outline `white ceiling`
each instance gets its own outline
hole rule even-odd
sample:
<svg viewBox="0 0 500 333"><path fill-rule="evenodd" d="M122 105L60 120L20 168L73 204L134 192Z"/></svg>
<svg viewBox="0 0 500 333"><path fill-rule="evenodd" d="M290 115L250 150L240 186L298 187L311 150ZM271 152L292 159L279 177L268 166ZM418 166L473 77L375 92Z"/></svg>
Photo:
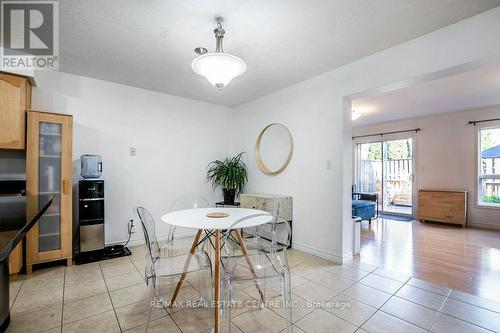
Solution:
<svg viewBox="0 0 500 333"><path fill-rule="evenodd" d="M266 0L175 0L65 0L60 2L61 70L67 72L229 106L236 106L305 79L422 35L500 5L500 0ZM215 43L213 33L215 16L223 16L226 31L225 51L241 57L247 64L247 74L236 79L220 94L203 78L193 73L189 65L195 56L193 49L202 45L213 52Z"/></svg>
<svg viewBox="0 0 500 333"><path fill-rule="evenodd" d="M500 105L500 64L460 74L422 83L409 87L370 97L359 99L353 101L353 109L363 115L359 118L353 121L353 126L357 127L367 125L396 120L423 116L433 114L467 110L472 109Z"/></svg>

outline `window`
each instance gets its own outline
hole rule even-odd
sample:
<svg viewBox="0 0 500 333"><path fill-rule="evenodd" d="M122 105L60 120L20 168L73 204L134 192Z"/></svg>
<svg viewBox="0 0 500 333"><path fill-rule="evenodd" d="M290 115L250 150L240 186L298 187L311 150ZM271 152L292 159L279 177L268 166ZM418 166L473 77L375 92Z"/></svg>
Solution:
<svg viewBox="0 0 500 333"><path fill-rule="evenodd" d="M478 141L479 145L478 154L478 205L500 207L500 125L499 127L483 128L478 131Z"/></svg>

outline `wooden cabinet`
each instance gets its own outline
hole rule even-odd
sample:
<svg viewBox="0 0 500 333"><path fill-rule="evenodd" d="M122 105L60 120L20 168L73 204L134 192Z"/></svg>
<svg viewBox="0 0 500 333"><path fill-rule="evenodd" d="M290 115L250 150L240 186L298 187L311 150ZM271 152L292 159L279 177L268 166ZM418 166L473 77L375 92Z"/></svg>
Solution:
<svg viewBox="0 0 500 333"><path fill-rule="evenodd" d="M16 274L20 272L22 268L23 264L23 242L20 242L14 249L9 256L9 274Z"/></svg>
<svg viewBox="0 0 500 333"><path fill-rule="evenodd" d="M26 110L31 107L31 87L28 79L20 76L10 74L0 73L0 149L25 149L26 125Z"/></svg>
<svg viewBox="0 0 500 333"><path fill-rule="evenodd" d="M40 220L26 236L26 264L27 272L30 273L34 264L51 261L66 259L68 264L71 265L72 251L72 188L71 184L72 176L72 116L34 111L27 111L27 193L37 196L44 202L47 196L55 196L54 202ZM27 202L28 213L37 212L39 203L32 200Z"/></svg>
<svg viewBox="0 0 500 333"><path fill-rule="evenodd" d="M467 214L467 191L455 190L419 190L418 217L420 221L434 221L452 224L457 224L465 227Z"/></svg>

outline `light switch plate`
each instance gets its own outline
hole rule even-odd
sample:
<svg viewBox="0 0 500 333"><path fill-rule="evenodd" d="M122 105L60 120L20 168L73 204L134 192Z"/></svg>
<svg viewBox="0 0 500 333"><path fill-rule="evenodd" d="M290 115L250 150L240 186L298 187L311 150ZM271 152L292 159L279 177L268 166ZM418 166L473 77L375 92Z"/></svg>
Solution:
<svg viewBox="0 0 500 333"><path fill-rule="evenodd" d="M131 156L135 156L136 154L136 148L134 147L130 147L129 150L129 155Z"/></svg>
<svg viewBox="0 0 500 333"><path fill-rule="evenodd" d="M326 169L328 170L332 169L332 161L330 160L326 160Z"/></svg>

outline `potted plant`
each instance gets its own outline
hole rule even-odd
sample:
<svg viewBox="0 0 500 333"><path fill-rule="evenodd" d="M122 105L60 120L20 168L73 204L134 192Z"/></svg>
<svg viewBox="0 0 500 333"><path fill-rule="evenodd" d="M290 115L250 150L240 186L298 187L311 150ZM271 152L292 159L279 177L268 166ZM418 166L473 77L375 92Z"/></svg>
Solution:
<svg viewBox="0 0 500 333"><path fill-rule="evenodd" d="M224 204L229 205L233 205L234 203L235 196L241 192L248 179L247 172L247 168L245 164L241 159L243 152L242 152L237 155L232 157L228 157L223 160L217 160L213 161L208 165L207 178L208 182L212 183L214 189L218 186L222 188L224 199Z"/></svg>

